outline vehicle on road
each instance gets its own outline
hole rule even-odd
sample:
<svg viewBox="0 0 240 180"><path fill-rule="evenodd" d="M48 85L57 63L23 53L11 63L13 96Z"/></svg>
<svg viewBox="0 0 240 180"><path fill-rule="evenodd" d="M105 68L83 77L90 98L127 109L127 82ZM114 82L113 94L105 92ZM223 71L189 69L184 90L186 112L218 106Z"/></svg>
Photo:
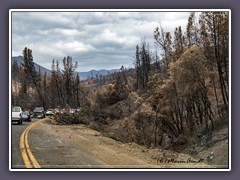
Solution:
<svg viewBox="0 0 240 180"><path fill-rule="evenodd" d="M54 115L54 109L48 109L46 112L47 117L48 116L50 116Z"/></svg>
<svg viewBox="0 0 240 180"><path fill-rule="evenodd" d="M44 118L46 116L42 113L41 113L37 115L37 118L40 119Z"/></svg>
<svg viewBox="0 0 240 180"><path fill-rule="evenodd" d="M30 122L31 121L31 117L29 111L23 111L22 113L22 117L23 121L26 121Z"/></svg>
<svg viewBox="0 0 240 180"><path fill-rule="evenodd" d="M45 115L44 108L42 107L35 107L33 111L33 117L37 117L37 119L39 115L42 115L44 119Z"/></svg>
<svg viewBox="0 0 240 180"><path fill-rule="evenodd" d="M23 119L22 118L22 111L21 107L17 106L13 106L12 109L12 123L15 122L17 122L19 125L22 124Z"/></svg>

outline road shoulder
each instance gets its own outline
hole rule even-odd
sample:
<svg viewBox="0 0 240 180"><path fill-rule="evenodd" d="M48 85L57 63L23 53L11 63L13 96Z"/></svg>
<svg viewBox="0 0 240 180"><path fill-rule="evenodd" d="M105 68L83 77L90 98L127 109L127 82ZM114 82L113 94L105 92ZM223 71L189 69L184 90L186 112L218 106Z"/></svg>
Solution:
<svg viewBox="0 0 240 180"><path fill-rule="evenodd" d="M209 166L204 163L194 159L190 155L174 153L170 151L164 151L160 149L148 149L134 143L127 143L125 144L102 135L101 133L91 129L86 126L81 124L77 125L59 125L51 124L49 119L43 123L40 123L30 131L29 140L30 147L38 160L42 168L208 168ZM175 160L171 162L162 162L162 157L165 160ZM196 163L190 162L186 162L190 159L196 161Z"/></svg>

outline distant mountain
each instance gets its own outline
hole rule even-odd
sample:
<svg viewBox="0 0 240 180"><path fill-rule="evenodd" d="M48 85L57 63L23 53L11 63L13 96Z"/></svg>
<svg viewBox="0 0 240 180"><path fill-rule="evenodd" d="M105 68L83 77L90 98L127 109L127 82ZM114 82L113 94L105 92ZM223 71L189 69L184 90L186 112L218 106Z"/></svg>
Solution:
<svg viewBox="0 0 240 180"><path fill-rule="evenodd" d="M96 75L106 75L111 74L115 72L119 72L119 69L115 69L109 70L101 69L103 70L93 70L85 72L77 72L75 73L79 73L80 77L81 80L85 80L90 78L92 77L96 77ZM48 69L34 62L34 66L37 72L38 70L39 72L39 67L41 72L42 73L44 74L45 72L50 75L51 74L51 70ZM12 57L12 64L15 62L13 61L17 62L18 66L21 66L24 62L23 58L22 56L18 56L16 57Z"/></svg>
<svg viewBox="0 0 240 180"><path fill-rule="evenodd" d="M41 66L34 62L34 66L37 72L38 70L39 72L39 67L42 74L43 73L44 75L45 72L50 75L51 74L51 70L45 68ZM24 60L22 56L18 56L16 57L12 57L12 65L14 61L17 62L17 63L20 67L24 62Z"/></svg>
<svg viewBox="0 0 240 180"><path fill-rule="evenodd" d="M79 72L80 76L80 79L83 80L90 79L88 78L94 77L101 75L106 75L111 74L115 72L119 72L119 69L115 69L109 70L101 69L103 70L100 70L96 71L98 70L93 70L86 72Z"/></svg>

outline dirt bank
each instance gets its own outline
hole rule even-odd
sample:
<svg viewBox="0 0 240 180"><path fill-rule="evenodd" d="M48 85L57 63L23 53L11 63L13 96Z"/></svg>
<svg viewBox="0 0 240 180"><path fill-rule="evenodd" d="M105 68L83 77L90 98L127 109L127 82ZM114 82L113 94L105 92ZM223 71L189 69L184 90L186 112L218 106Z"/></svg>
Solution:
<svg viewBox="0 0 240 180"><path fill-rule="evenodd" d="M52 124L50 119L34 127L31 131L30 145L33 149L34 153L40 158L40 154L44 152L40 150L47 145L49 150L54 148L54 153L56 157L54 161L48 160L48 158L54 158L45 152L45 160L39 162L42 163L42 167L56 167L61 164L61 167L70 168L78 168L84 166L78 159L82 156L80 152L87 154L93 158L98 160L108 168L217 168L220 166L214 165L215 163L209 161L208 157L208 152L215 151L215 156L221 152L216 153L216 149L208 149L205 151L200 152L196 155L192 156L188 154L180 153L158 149L147 149L146 147L138 145L134 143L129 143L125 144L107 137L101 133L91 129L84 125L60 125ZM38 144L33 140L34 136L42 137L40 140L48 137L48 142L44 145L44 142ZM220 151L225 150L227 145L222 142ZM221 168L227 168L227 162L221 162ZM62 162L58 164L57 158L61 157ZM86 166L88 167L91 162L85 161L87 162ZM61 154L61 156L57 156L57 152ZM82 166L77 166L80 162ZM63 166L65 162L66 166Z"/></svg>

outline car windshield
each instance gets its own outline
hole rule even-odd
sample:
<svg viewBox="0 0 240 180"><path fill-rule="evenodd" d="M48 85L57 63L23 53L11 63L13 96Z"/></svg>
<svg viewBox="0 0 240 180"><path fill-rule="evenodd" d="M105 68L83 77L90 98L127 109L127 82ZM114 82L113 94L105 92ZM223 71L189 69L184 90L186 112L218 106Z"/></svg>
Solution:
<svg viewBox="0 0 240 180"><path fill-rule="evenodd" d="M28 112L24 112L21 114L26 115L28 114Z"/></svg>
<svg viewBox="0 0 240 180"><path fill-rule="evenodd" d="M12 110L12 112L20 112L20 108L18 107L13 107Z"/></svg>
<svg viewBox="0 0 240 180"><path fill-rule="evenodd" d="M41 107L35 107L34 112L41 112L45 110Z"/></svg>

